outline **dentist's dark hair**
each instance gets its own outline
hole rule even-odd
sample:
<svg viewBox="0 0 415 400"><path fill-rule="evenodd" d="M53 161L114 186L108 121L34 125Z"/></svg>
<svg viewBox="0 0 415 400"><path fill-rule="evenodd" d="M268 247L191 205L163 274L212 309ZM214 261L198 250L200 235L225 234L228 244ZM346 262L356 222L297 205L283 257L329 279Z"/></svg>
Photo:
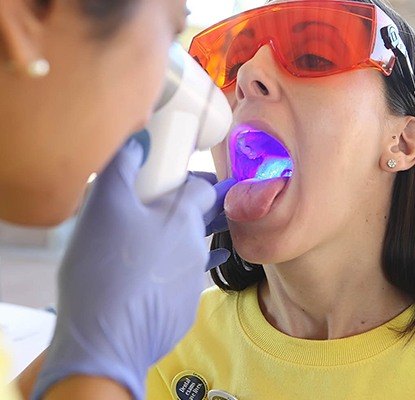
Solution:
<svg viewBox="0 0 415 400"><path fill-rule="evenodd" d="M131 7L136 6L140 3L140 0L72 0L74 6L78 8L81 14L85 15L92 20L94 26L91 32L91 36L101 39L105 39L115 32L131 14ZM52 3L52 0L37 0L38 9L42 12L46 12Z"/></svg>
<svg viewBox="0 0 415 400"><path fill-rule="evenodd" d="M137 0L77 0L79 6L82 12L93 20L96 25L94 32L94 36L101 38L105 38L113 34L131 14L131 7L136 6L141 1Z"/></svg>
<svg viewBox="0 0 415 400"><path fill-rule="evenodd" d="M415 301L415 167L406 171L398 172L395 179L391 200L391 206L383 244L382 259L382 267L385 275L389 282ZM228 261L210 272L215 284L226 291L240 291L265 279L265 274L262 266L246 262L239 257L233 247L232 239L229 232L215 234L212 240L211 248L215 249L220 247L229 249L232 255ZM394 68L390 77L384 77L384 91L391 113L397 116L415 116L415 95L409 91L398 68ZM375 4L388 14L397 25L410 57L412 66L414 66L415 50L415 32L403 18L393 10L382 0L354 0L364 3L370 3ZM415 336L415 314L401 335Z"/></svg>

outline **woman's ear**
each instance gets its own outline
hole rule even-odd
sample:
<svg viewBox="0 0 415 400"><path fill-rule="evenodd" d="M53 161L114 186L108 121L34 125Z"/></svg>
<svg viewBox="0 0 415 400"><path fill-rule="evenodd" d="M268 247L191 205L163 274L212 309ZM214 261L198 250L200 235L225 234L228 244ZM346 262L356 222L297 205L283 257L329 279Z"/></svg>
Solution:
<svg viewBox="0 0 415 400"><path fill-rule="evenodd" d="M43 43L42 38L44 34L43 25L43 21L45 14L45 10L50 2L35 0L0 0L0 44L1 42L0 54L3 64L8 66L14 71L31 76L40 76L45 75L45 70L47 67L43 52Z"/></svg>
<svg viewBox="0 0 415 400"><path fill-rule="evenodd" d="M393 134L388 134L383 153L380 159L380 165L383 170L389 172L395 172L407 170L415 165L415 117L407 116L401 121L403 122L397 124Z"/></svg>

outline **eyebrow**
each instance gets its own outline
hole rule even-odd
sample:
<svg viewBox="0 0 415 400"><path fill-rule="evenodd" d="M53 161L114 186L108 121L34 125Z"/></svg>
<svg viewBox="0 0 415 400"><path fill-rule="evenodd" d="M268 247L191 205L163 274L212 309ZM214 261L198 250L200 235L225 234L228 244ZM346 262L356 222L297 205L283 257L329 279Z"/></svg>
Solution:
<svg viewBox="0 0 415 400"><path fill-rule="evenodd" d="M304 21L293 26L292 31L294 33L298 33L302 32L311 26L319 26L319 27L323 26L330 29L340 41L343 46L349 51L349 47L347 41L345 41L343 37L339 34L339 30L334 26L330 24L320 21Z"/></svg>
<svg viewBox="0 0 415 400"><path fill-rule="evenodd" d="M292 30L294 33L298 33L303 31L309 27L310 26L316 25L319 26L324 26L329 28L335 31L337 31L337 28L336 28L332 25L319 21L306 21L297 24L293 26Z"/></svg>

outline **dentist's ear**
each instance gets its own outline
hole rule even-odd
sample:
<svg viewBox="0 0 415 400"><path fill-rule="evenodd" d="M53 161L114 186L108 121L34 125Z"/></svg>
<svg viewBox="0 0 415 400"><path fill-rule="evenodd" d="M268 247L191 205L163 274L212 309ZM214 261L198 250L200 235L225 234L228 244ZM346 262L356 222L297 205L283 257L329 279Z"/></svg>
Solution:
<svg viewBox="0 0 415 400"><path fill-rule="evenodd" d="M48 10L51 6L52 1L24 0L0 0L0 56L3 65L9 67L11 71L32 77L38 77L45 76L49 72L48 68L48 64L43 53L43 43L42 38L44 34L43 25L44 18Z"/></svg>
<svg viewBox="0 0 415 400"><path fill-rule="evenodd" d="M385 143L384 150L380 159L380 166L384 171L391 172L395 172L408 170L415 165L415 117L409 116L403 118L401 122L396 125L395 133L388 133Z"/></svg>

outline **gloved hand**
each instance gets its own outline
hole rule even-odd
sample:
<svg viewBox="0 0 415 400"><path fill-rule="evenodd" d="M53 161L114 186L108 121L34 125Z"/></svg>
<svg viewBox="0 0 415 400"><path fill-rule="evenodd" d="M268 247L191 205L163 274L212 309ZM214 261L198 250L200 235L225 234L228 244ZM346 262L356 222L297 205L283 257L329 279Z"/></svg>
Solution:
<svg viewBox="0 0 415 400"><path fill-rule="evenodd" d="M237 182L234 178L229 178L218 183L216 175L212 173L200 171L195 171L190 173L193 176L202 178L213 184L217 195L215 204L204 217L206 228L206 236L209 236L215 233L223 232L228 230L228 223L225 215L223 206L225 197L230 188ZM211 251L209 261L207 267L207 271L218 266L227 261L230 255L229 250L222 248Z"/></svg>
<svg viewBox="0 0 415 400"><path fill-rule="evenodd" d="M142 148L136 141L130 140L97 179L80 217L71 242L63 261L59 275L59 295L57 325L44 368L37 383L34 398L38 399L51 384L71 374L82 374L108 377L126 386L137 400L143 398L145 380L147 368L172 349L193 323L200 294L204 287L204 274L208 256L204 235L206 230L203 217L211 208L215 198L215 192L210 183L200 178L191 177L177 192L164 196L148 206L144 206L135 195L136 174L142 160Z"/></svg>

